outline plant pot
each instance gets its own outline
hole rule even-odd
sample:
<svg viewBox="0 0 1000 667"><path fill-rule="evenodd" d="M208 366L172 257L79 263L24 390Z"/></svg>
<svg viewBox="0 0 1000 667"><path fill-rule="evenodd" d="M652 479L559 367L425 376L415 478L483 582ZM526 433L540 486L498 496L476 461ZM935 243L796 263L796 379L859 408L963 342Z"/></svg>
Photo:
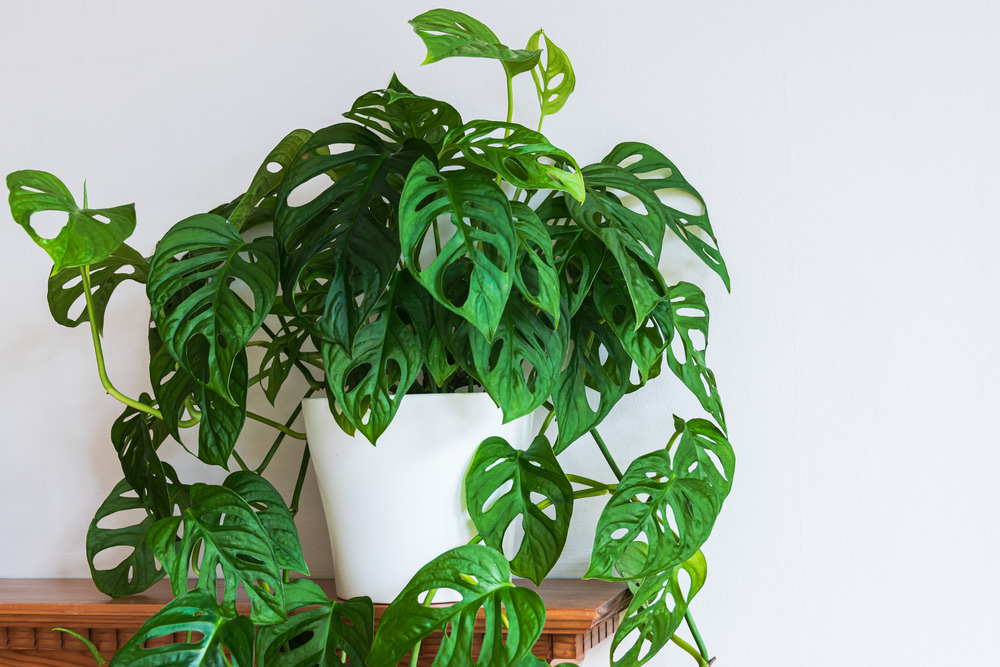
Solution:
<svg viewBox="0 0 1000 667"><path fill-rule="evenodd" d="M502 413L487 393L406 395L390 425L374 448L362 435L348 436L335 422L325 398L305 399L303 409L310 450L331 539L337 595L343 599L367 594L377 603L390 603L420 567L448 549L470 542L476 533L464 503L464 476L479 444L489 436L503 436L512 446L524 448L530 439L530 416L504 424ZM434 602L456 601L441 593Z"/></svg>

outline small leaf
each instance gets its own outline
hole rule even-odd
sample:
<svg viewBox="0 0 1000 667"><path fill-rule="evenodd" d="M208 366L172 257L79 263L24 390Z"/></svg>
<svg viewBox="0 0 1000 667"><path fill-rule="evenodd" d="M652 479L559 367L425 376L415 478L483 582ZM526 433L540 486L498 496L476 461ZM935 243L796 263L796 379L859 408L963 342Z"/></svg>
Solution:
<svg viewBox="0 0 1000 667"><path fill-rule="evenodd" d="M111 440L118 454L126 481L137 494L142 505L158 519L170 515L172 511L168 475L169 466L165 466L160 460L156 450L167 436L167 431L162 421L131 407L127 407L111 427ZM151 398L143 393L138 400L148 405L152 404Z"/></svg>
<svg viewBox="0 0 1000 667"><path fill-rule="evenodd" d="M526 300L550 314L558 326L561 304L559 276L556 268L553 253L553 242L548 233L548 229L532 209L520 202L515 201L511 203L514 228L517 238L518 256L514 280L515 286Z"/></svg>
<svg viewBox="0 0 1000 667"><path fill-rule="evenodd" d="M460 12L444 9L433 9L409 21L411 25L427 47L427 57L422 64L429 64L450 57L479 57L500 60L509 77L531 69L537 64L540 54L538 50L512 50L500 43L495 34L486 26L477 20Z"/></svg>
<svg viewBox="0 0 1000 667"><path fill-rule="evenodd" d="M715 417L719 424L724 428L726 424L724 412L713 371L706 365L705 358L708 341L709 313L704 294L698 286L688 283L682 282L670 288L670 305L673 315L674 326L683 348L684 356L683 361L675 354L672 346L667 348L667 359L670 369L692 392L698 399L704 409ZM692 336L692 332L698 332L700 340L696 341Z"/></svg>
<svg viewBox="0 0 1000 667"><path fill-rule="evenodd" d="M479 445L465 478L466 502L471 518L487 546L501 552L504 535L518 516L522 517L524 539L510 564L513 574L531 579L538 586L558 560L565 544L573 508L573 490L544 436L537 436L526 451L516 450L500 437L488 438ZM544 499L554 507L555 518L550 518L538 505ZM510 482L512 488L487 506L492 496Z"/></svg>
<svg viewBox="0 0 1000 667"><path fill-rule="evenodd" d="M95 644L86 637L75 631L63 628L53 628L53 631L63 632L77 639L83 643L99 667L107 664L107 660L103 658Z"/></svg>
<svg viewBox="0 0 1000 667"><path fill-rule="evenodd" d="M288 133L268 155L254 176L250 186L247 191L240 199L232 213L227 216L229 222L239 230L243 229L244 223L263 199L274 192L282 180L303 146L313 134L310 130L298 129Z"/></svg>
<svg viewBox="0 0 1000 667"><path fill-rule="evenodd" d="M98 332L103 332L104 316L107 304L114 290L127 279L145 284L149 265L140 254L123 242L118 248L110 254L107 258L89 265L92 298ZM47 298L50 312L57 323L69 327L75 327L82 323L91 321L85 303L84 288L79 267L62 269L49 277ZM76 307L81 313L75 318L71 318L70 311Z"/></svg>
<svg viewBox="0 0 1000 667"><path fill-rule="evenodd" d="M235 492L254 509L271 542L278 567L308 574L309 571L302 552L301 545L294 521L282 497L272 485L260 475L251 471L238 471L229 475L222 485Z"/></svg>
<svg viewBox="0 0 1000 667"><path fill-rule="evenodd" d="M260 384L268 401L273 405L281 388L295 364L301 359L302 347L308 338L308 331L295 320L291 320L281 328L269 342L261 361L259 370Z"/></svg>
<svg viewBox="0 0 1000 667"><path fill-rule="evenodd" d="M556 113L564 106L569 96L575 88L575 74L568 57L564 51L560 48L540 29L533 34L527 43L527 49L532 50L539 49L541 38L545 39L545 66L540 60L537 66L531 70L538 96L542 117Z"/></svg>
<svg viewBox="0 0 1000 667"><path fill-rule="evenodd" d="M65 185L53 175L43 171L25 170L8 174L6 181L9 192L9 204L13 218L54 261L53 274L57 274L65 268L79 267L100 262L108 258L134 231L136 220L134 205L130 204L106 209L94 209L80 208ZM44 238L35 231L30 222L31 215L44 211L60 211L68 213L68 221L53 238Z"/></svg>

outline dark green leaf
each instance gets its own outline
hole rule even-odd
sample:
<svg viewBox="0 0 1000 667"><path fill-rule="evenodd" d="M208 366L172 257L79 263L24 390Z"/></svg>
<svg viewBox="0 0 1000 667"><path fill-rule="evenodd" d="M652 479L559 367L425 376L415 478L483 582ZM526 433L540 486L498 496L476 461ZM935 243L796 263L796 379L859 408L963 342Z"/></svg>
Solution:
<svg viewBox="0 0 1000 667"><path fill-rule="evenodd" d="M526 657L541 633L545 616L544 603L535 591L514 586L510 581L509 567L503 555L485 546L466 545L448 551L422 568L387 609L381 618L368 663L369 667L394 667L417 641L438 630L444 632L434 665L514 665ZM423 606L424 598L428 591L449 589L461 595L461 601L447 606ZM482 610L485 616L485 631L478 659L473 663L472 655L477 615ZM504 635L505 618L510 627Z"/></svg>
<svg viewBox="0 0 1000 667"><path fill-rule="evenodd" d="M104 316L108 301L116 287L126 280L133 280L139 283L145 283L149 264L139 253L123 243L105 259L90 264L90 279L95 318L98 331L103 332ZM47 296L50 312L57 323L70 328L91 320L85 304L84 288L79 267L64 269L50 276L48 280L48 291ZM80 314L73 319L69 311L75 307L80 310Z"/></svg>
<svg viewBox="0 0 1000 667"><path fill-rule="evenodd" d="M479 57L500 60L509 78L519 73L532 69L538 62L540 51L512 50L500 43L495 34L486 26L477 20L465 14L453 10L443 9L433 9L409 21L428 49L427 56L423 64L429 64L450 57Z"/></svg>
<svg viewBox="0 0 1000 667"><path fill-rule="evenodd" d="M270 667L312 667L344 664L346 658L351 665L365 665L373 639L374 625L374 607L369 597L355 598L344 602L330 601L320 587L308 579L300 579L285 585L285 600L288 619L284 624L259 627L256 643L258 664Z"/></svg>
<svg viewBox="0 0 1000 667"><path fill-rule="evenodd" d="M163 421L131 407L127 407L111 427L111 440L118 454L125 478L129 485L137 494L142 505L158 519L169 515L173 512L166 466L161 462L156 450L168 434ZM146 394L142 394L138 400L148 405L152 405L152 399Z"/></svg>
<svg viewBox="0 0 1000 667"><path fill-rule="evenodd" d="M220 606L211 592L195 589L179 596L145 622L138 632L122 647L111 662L111 667L253 667L254 628L250 619L236 615L234 611ZM161 643L154 640L186 633L189 641L149 647L143 646L148 642Z"/></svg>
<svg viewBox="0 0 1000 667"><path fill-rule="evenodd" d="M160 241L151 262L147 288L154 321L165 346L173 358L201 383L233 405L237 404L237 391L246 387L232 378L234 366L243 349L269 312L277 290L278 274L277 244L272 237L262 237L248 243L241 238L236 228L219 216L202 213L175 224ZM207 343L207 364L195 364L195 357L200 359ZM178 303L175 296L193 286L197 286ZM165 306L176 303L175 307L167 313Z"/></svg>
<svg viewBox="0 0 1000 667"><path fill-rule="evenodd" d="M9 192L9 204L13 218L54 261L53 275L66 268L79 267L97 263L108 258L134 231L136 220L134 205L130 204L106 209L91 209L78 207L72 195L63 183L53 175L43 171L25 170L8 174L6 181ZM69 213L67 222L54 238L43 238L31 225L30 219L33 214L44 211L59 211Z"/></svg>
<svg viewBox="0 0 1000 667"><path fill-rule="evenodd" d="M544 436L537 436L526 452L514 449L503 438L493 437L481 442L465 478L466 502L471 518L487 546L501 552L504 535L518 516L522 517L524 538L510 565L512 572L540 584L559 558L565 543L573 508L573 490ZM554 510L554 519L539 507L540 502L548 502ZM490 503L495 493L504 489L508 483L512 487Z"/></svg>
<svg viewBox="0 0 1000 667"><path fill-rule="evenodd" d="M299 325L298 320L291 320L277 332L266 348L260 364L260 384L268 401L273 405L282 386L296 362L300 360L302 352L302 347L308 338L308 331Z"/></svg>
<svg viewBox="0 0 1000 667"><path fill-rule="evenodd" d="M280 494L268 481L255 472L247 471L238 471L229 475L222 485L235 492L247 503L256 510L256 514L271 541L276 563L280 568L294 570L306 574L310 573L304 559L298 534L293 518Z"/></svg>
<svg viewBox="0 0 1000 667"><path fill-rule="evenodd" d="M244 223L263 199L275 191L303 146L313 133L303 129L297 129L288 134L269 154L256 173L247 191L239 201L232 213L226 217L238 230L244 229Z"/></svg>
<svg viewBox="0 0 1000 667"><path fill-rule="evenodd" d="M518 256L514 278L514 284L526 300L553 316L556 326L559 322L561 303L559 278L553 254L553 242L546 227L532 209L520 202L513 201L511 207L518 248Z"/></svg>
<svg viewBox="0 0 1000 667"><path fill-rule="evenodd" d="M533 50L539 49L541 37L545 39L545 64L542 65L541 59L536 67L531 71L538 95L541 113L542 117L556 113L564 106L569 96L575 88L575 74L568 57L562 49L555 45L543 30L538 30L530 37L526 49Z"/></svg>
<svg viewBox="0 0 1000 667"><path fill-rule="evenodd" d="M462 124L460 115L450 104L434 99L415 95L402 85L394 75L388 89L368 92L356 100L350 111L344 115L349 119L359 123L400 147L409 139L420 139L430 144L435 152L441 149L445 134Z"/></svg>
<svg viewBox="0 0 1000 667"><path fill-rule="evenodd" d="M670 287L670 301L675 329L680 340L684 355L682 360L675 352L675 346L667 347L667 362L672 371L696 396L704 409L715 417L719 424L725 429L725 417L714 374L706 365L705 358L708 341L709 313L704 294L696 285L682 282ZM697 332L697 340L692 336L692 332Z"/></svg>

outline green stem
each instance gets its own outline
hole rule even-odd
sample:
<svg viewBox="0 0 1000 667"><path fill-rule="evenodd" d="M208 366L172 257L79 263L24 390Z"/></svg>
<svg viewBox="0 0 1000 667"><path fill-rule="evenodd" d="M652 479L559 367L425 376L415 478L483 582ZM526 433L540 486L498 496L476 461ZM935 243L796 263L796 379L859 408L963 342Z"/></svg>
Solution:
<svg viewBox="0 0 1000 667"><path fill-rule="evenodd" d="M577 475L570 474L566 474L568 481L579 484L581 484L595 488L607 488L609 485L600 482L592 479Z"/></svg>
<svg viewBox="0 0 1000 667"><path fill-rule="evenodd" d="M699 667L707 667L710 665L709 661L701 656L696 649L675 634L670 638L673 642L686 652L690 654L698 663Z"/></svg>
<svg viewBox="0 0 1000 667"><path fill-rule="evenodd" d="M422 644L422 640L418 640L414 645L410 654L409 667L416 667L418 663L420 650ZM434 596L435 596L437 589L432 589L428 591L425 599L421 605L428 608L431 604Z"/></svg>
<svg viewBox="0 0 1000 667"><path fill-rule="evenodd" d="M685 612L685 620L697 645L702 658L707 661L710 660L707 649L701 637L689 608Z"/></svg>
<svg viewBox="0 0 1000 667"><path fill-rule="evenodd" d="M257 474L262 474L275 454L286 435L286 433L280 431L273 444L256 470ZM285 426L290 428L292 424L301 412L301 400L299 404L285 423ZM309 398L316 390L311 388L306 393L302 399Z"/></svg>
<svg viewBox="0 0 1000 667"><path fill-rule="evenodd" d="M243 471L249 471L250 469L243 460L235 449L232 452L232 456Z"/></svg>
<svg viewBox="0 0 1000 667"><path fill-rule="evenodd" d="M162 414L157 410L141 402L124 395L113 386L107 374L104 359L91 288L89 265L80 268L82 280L83 291L85 296L92 337L100 380L107 393L120 402L128 406L162 420Z"/></svg>
<svg viewBox="0 0 1000 667"><path fill-rule="evenodd" d="M309 445L306 444L301 462L297 480L289 510L293 517L297 514L301 494L307 470L310 457Z"/></svg>
<svg viewBox="0 0 1000 667"><path fill-rule="evenodd" d="M552 421L554 417L554 409L550 410L543 423L538 433L538 436L542 436L546 432Z"/></svg>
<svg viewBox="0 0 1000 667"><path fill-rule="evenodd" d="M605 459L618 480L620 481L624 477L602 438L594 427L590 432L601 451Z"/></svg>
<svg viewBox="0 0 1000 667"><path fill-rule="evenodd" d="M306 440L306 435L302 433L293 430L279 423L258 414L248 411L245 415L249 418L272 427L291 437L300 440Z"/></svg>

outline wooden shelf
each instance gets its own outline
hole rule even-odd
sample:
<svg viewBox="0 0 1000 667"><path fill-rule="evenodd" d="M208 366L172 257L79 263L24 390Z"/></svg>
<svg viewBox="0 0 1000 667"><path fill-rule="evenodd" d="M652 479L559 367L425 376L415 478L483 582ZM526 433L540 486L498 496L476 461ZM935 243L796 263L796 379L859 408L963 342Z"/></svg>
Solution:
<svg viewBox="0 0 1000 667"><path fill-rule="evenodd" d="M94 642L104 657L108 658L136 632L145 620L172 599L168 582L164 579L142 594L113 600L99 592L90 579L0 579L0 663L3 667L94 665L94 661L77 639L52 629L58 626L73 630ZM533 649L535 655L555 663L581 661L588 650L614 633L621 613L627 608L631 596L623 583L555 579L546 581L538 588L520 579L514 583L537 590L546 604L547 616L543 634ZM433 635L422 644L420 665L429 665L437 646ZM334 590L333 580L314 580L331 596ZM376 624L386 605L375 605ZM249 607L244 598L242 611L247 614ZM170 643L171 637L164 637L162 643Z"/></svg>

